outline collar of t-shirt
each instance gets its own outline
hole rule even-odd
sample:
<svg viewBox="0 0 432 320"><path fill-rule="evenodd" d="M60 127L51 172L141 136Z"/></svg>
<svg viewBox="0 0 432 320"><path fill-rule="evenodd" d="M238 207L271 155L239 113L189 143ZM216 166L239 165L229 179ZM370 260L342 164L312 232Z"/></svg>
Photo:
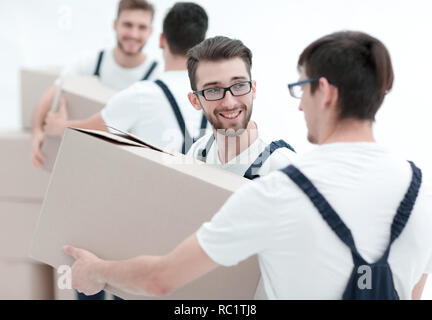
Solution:
<svg viewBox="0 0 432 320"><path fill-rule="evenodd" d="M226 163L221 163L218 153L218 147L216 142L213 143L209 151L208 155L206 159L206 163L210 164L215 165L223 169L242 176L252 164L265 149L267 145L262 139L258 137L251 145L237 156Z"/></svg>

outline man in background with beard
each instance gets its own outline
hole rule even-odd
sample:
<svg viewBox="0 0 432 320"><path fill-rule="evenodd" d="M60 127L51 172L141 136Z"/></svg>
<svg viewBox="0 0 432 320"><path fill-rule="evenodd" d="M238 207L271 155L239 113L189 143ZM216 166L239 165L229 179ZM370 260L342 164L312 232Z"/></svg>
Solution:
<svg viewBox="0 0 432 320"><path fill-rule="evenodd" d="M125 89L138 81L156 79L160 73L160 63L141 51L152 33L152 22L154 14L154 7L145 0L120 0L116 19L113 26L116 34L117 44L114 48L102 50L88 55L80 56L77 60L62 71L62 76L70 75L97 76L103 85L118 91ZM32 122L32 135L33 139L31 160L34 167L41 169L45 158L41 151L41 146L44 140L45 134L43 126L60 82L57 80L40 99L34 111Z"/></svg>

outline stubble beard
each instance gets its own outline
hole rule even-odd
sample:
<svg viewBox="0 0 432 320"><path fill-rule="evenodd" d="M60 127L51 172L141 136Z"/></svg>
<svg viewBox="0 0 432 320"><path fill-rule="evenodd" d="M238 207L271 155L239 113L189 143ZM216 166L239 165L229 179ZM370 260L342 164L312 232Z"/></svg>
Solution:
<svg viewBox="0 0 432 320"><path fill-rule="evenodd" d="M247 127L251 118L253 107L253 103L252 101L249 109L245 106L247 105L242 105L237 109L239 109L243 112L247 112L246 116L241 124L240 128L224 128L222 124L217 119L217 115L220 111L220 110L213 112L215 113L211 118L206 112L206 116L208 120L214 129L217 130L218 134L220 134L231 137L236 136L243 134Z"/></svg>

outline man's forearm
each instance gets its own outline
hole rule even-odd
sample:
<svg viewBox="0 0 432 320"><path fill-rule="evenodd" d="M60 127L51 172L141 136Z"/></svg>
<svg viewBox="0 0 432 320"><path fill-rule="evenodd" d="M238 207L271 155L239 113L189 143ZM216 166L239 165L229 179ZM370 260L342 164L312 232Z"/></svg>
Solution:
<svg viewBox="0 0 432 320"><path fill-rule="evenodd" d="M428 276L427 274L423 274L419 281L414 287L412 293L412 299L415 300L420 300L423 292L424 287L426 283L427 277Z"/></svg>
<svg viewBox="0 0 432 320"><path fill-rule="evenodd" d="M57 87L58 86L54 85L48 89L43 95L38 102L33 113L32 122L32 132L43 132L43 127L46 116L50 109Z"/></svg>
<svg viewBox="0 0 432 320"><path fill-rule="evenodd" d="M66 127L73 127L85 129L99 130L104 131L108 131L108 129L105 124L102 117L100 112L87 119L81 120L67 120L66 123Z"/></svg>
<svg viewBox="0 0 432 320"><path fill-rule="evenodd" d="M162 296L169 292L160 276L159 263L162 257L148 256L140 256L131 259L118 261L101 261L97 267L95 276L97 280L113 287L129 293L137 295L158 296Z"/></svg>

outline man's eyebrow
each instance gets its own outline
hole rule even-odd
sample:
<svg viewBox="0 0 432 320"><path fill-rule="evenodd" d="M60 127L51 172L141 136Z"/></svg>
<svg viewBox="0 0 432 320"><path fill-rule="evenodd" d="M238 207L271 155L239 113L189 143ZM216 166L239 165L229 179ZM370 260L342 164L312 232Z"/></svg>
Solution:
<svg viewBox="0 0 432 320"><path fill-rule="evenodd" d="M203 87L204 88L209 86L220 85L221 83L222 82L215 81L213 82L209 82L204 84Z"/></svg>
<svg viewBox="0 0 432 320"><path fill-rule="evenodd" d="M212 81L214 82L209 82L204 84L203 87L204 88L210 86L221 85L221 82L217 81ZM230 81L241 80L245 80L248 78L244 76L234 76L236 77L232 77Z"/></svg>
<svg viewBox="0 0 432 320"><path fill-rule="evenodd" d="M248 78L244 76L237 76L232 78L231 77L231 81L240 80L245 80Z"/></svg>

